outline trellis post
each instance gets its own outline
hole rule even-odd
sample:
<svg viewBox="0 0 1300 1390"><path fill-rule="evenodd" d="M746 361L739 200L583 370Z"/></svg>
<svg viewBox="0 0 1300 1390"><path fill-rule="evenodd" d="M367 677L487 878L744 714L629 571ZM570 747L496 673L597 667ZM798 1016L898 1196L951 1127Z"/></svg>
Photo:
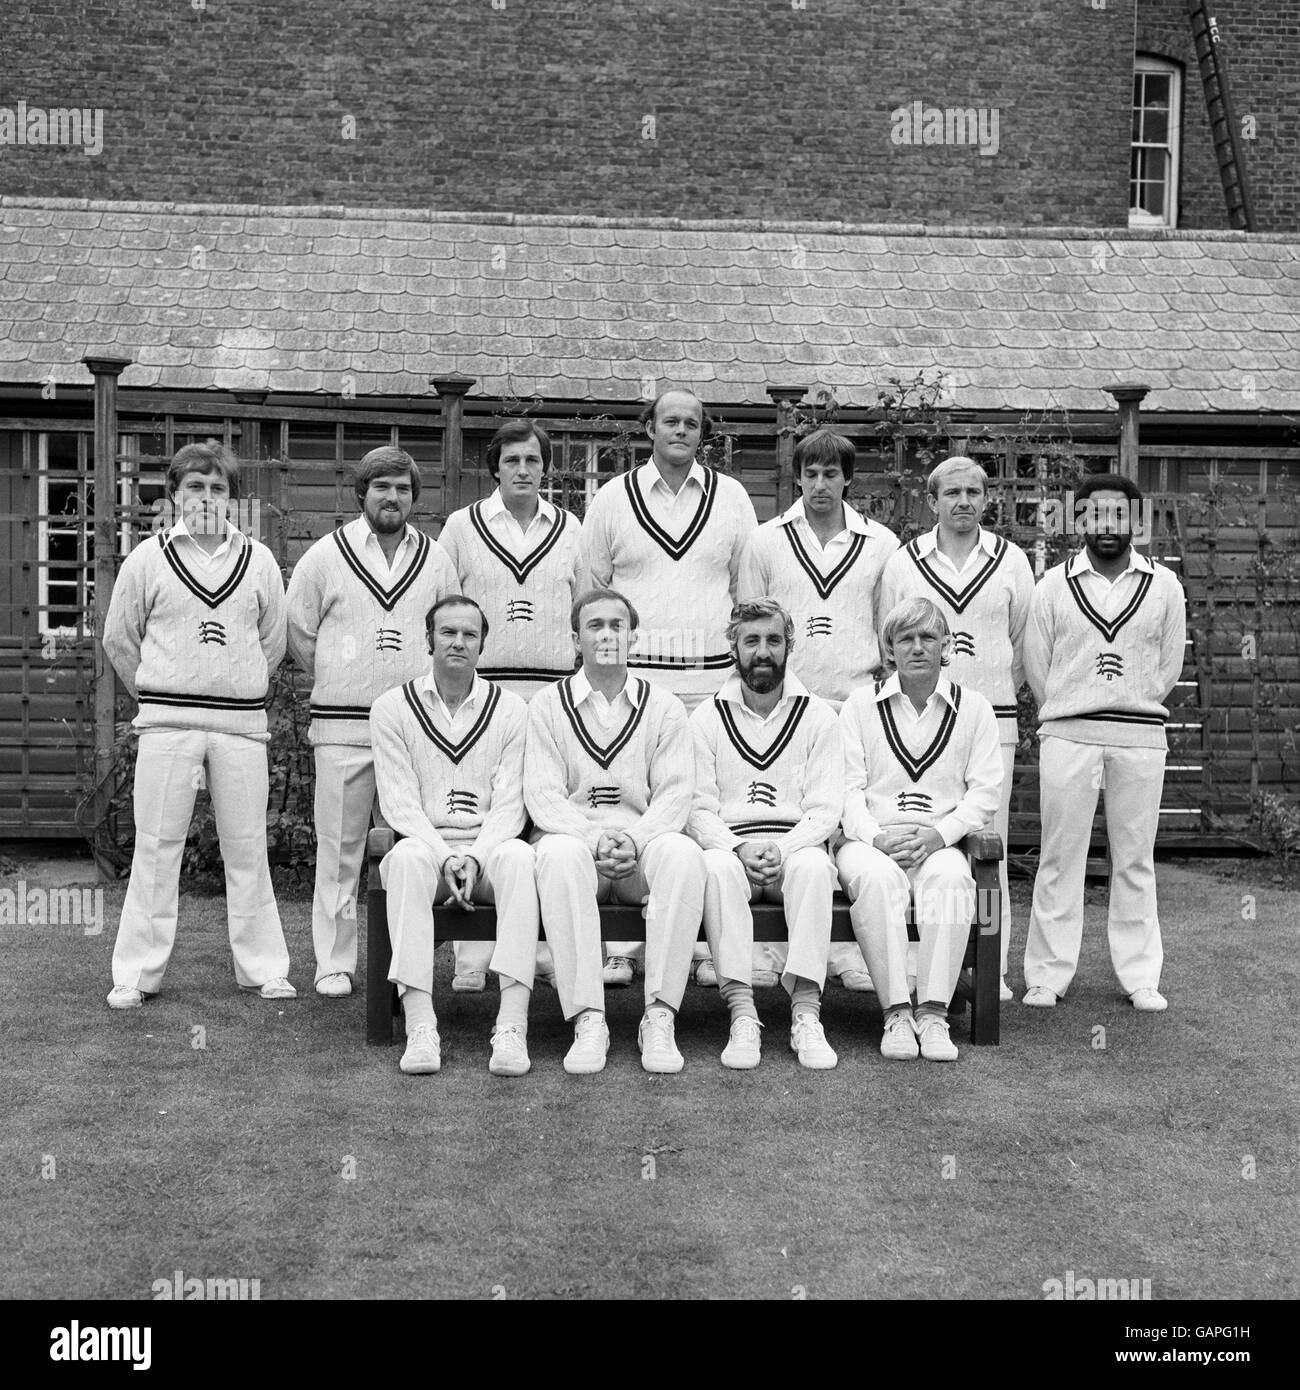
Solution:
<svg viewBox="0 0 1300 1390"><path fill-rule="evenodd" d="M777 418L776 446L777 466L776 493L777 516L781 514L792 505L794 491L793 454L795 445L793 416L795 407L808 392L807 386L768 386L765 390L776 406Z"/></svg>
<svg viewBox="0 0 1300 1390"><path fill-rule="evenodd" d="M116 740L116 676L103 651L104 626L116 573L117 529L116 499L117 409L118 376L133 362L129 358L89 356L82 359L94 379L94 593L92 606L95 643L94 664L94 822L100 825L111 793L108 784ZM106 864L98 860L100 878L109 877Z"/></svg>
<svg viewBox="0 0 1300 1390"><path fill-rule="evenodd" d="M463 408L465 395L476 383L476 378L458 373L429 379L442 404L443 424L442 458L444 511L448 515L461 506L461 478L463 459Z"/></svg>

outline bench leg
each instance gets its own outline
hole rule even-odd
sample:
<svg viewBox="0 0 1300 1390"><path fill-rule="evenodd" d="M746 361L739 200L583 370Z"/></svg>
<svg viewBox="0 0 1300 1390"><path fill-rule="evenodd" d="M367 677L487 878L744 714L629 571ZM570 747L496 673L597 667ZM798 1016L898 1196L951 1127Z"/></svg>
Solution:
<svg viewBox="0 0 1300 1390"><path fill-rule="evenodd" d="M394 987L387 978L392 956L388 925L386 893L380 881L377 864L372 863L370 870L370 885L368 889L366 994L367 1040L369 1044L391 1046L393 1042L393 1005Z"/></svg>
<svg viewBox="0 0 1300 1390"><path fill-rule="evenodd" d="M1000 1028L1001 932L1001 892L995 888L987 893L989 921L977 923L975 951L976 956L975 987L972 1000L971 1041L977 1045L997 1045L1000 1040Z"/></svg>

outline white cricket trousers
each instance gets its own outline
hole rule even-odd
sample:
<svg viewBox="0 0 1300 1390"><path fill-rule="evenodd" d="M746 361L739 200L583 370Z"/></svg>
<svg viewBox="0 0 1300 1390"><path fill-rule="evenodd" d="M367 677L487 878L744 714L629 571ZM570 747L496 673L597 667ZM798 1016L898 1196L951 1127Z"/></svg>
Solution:
<svg viewBox="0 0 1300 1390"><path fill-rule="evenodd" d="M566 1021L584 1010L605 1010L599 902L638 904L647 894L644 986L646 1005L660 1002L676 1010L680 1006L702 918L707 874L703 852L695 842L677 832L654 837L641 855L635 873L616 881L599 875L590 849L580 837L546 833L536 843L537 884L546 936L554 958L556 987Z"/></svg>
<svg viewBox="0 0 1300 1390"><path fill-rule="evenodd" d="M1004 979L1008 973L1011 930L1011 919L1007 861L1010 811L1016 750L1017 745L1004 743L1001 747L1004 771L1001 799L993 827L1002 840L1003 856L999 864L999 880L1001 892L1001 947L1000 974ZM830 972L838 976L846 970L862 968L862 952L853 943L836 943L832 948L830 959Z"/></svg>
<svg viewBox="0 0 1300 1390"><path fill-rule="evenodd" d="M244 736L199 730L148 728L140 732L134 783L135 842L131 873L112 958L113 985L155 994L159 989L176 939L180 868L197 792L206 779L214 813L225 874L228 929L237 983L250 988L288 975L289 959L268 866L266 824L269 779L266 742Z"/></svg>
<svg viewBox="0 0 1300 1390"><path fill-rule="evenodd" d="M975 885L965 853L952 846L934 852L919 867L906 871L886 854L865 842L846 840L835 856L840 880L851 903L850 918L882 1009L907 1003L910 997L907 979L907 907L912 901L919 940L916 975L916 1002L950 1002L956 990L974 914Z"/></svg>
<svg viewBox="0 0 1300 1390"><path fill-rule="evenodd" d="M315 779L314 806L317 847L312 925L317 982L328 974L343 973L353 977L357 971L358 945L357 893L369 825L385 826L377 800L373 759L370 747L320 743L314 747Z"/></svg>
<svg viewBox="0 0 1300 1390"><path fill-rule="evenodd" d="M1044 986L1063 997L1076 972L1082 939L1086 864L1098 792L1104 790L1106 827L1111 856L1108 937L1113 968L1125 993L1159 986L1163 954L1158 917L1154 855L1166 755L1165 750L1082 743L1051 736L1041 739L1039 770L1041 847L1024 958L1026 986Z"/></svg>
<svg viewBox="0 0 1300 1390"><path fill-rule="evenodd" d="M784 858L780 884L762 888L752 885L736 853L715 848L704 852L708 875L704 904L704 925L709 947L720 980L730 979L751 985L754 960L753 915L749 905L756 901L783 902L789 943L781 983L792 994L796 978L811 980L820 988L824 987L831 932L832 900L836 885L835 866L823 847L805 847Z"/></svg>
<svg viewBox="0 0 1300 1390"><path fill-rule="evenodd" d="M436 944L433 907L449 898L449 891L432 850L421 841L409 837L398 841L380 864L380 878L387 893L392 962L387 978L403 987L432 993ZM472 895L475 902L496 904L497 927L495 944L485 943L491 949L490 968L532 989L540 922L532 845L516 838L499 844L487 857ZM443 914L444 930L450 914Z"/></svg>

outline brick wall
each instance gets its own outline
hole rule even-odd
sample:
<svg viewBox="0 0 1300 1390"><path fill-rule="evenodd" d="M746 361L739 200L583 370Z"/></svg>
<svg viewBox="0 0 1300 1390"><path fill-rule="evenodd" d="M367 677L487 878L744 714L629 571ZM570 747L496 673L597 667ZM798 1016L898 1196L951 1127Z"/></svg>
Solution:
<svg viewBox="0 0 1300 1390"><path fill-rule="evenodd" d="M1236 117L1254 116L1256 137L1242 141L1258 231L1294 231L1300 228L1300 7L1291 0L1216 0L1210 10L1218 22ZM1180 227L1188 228L1225 228L1229 225L1222 186L1211 143L1204 92L1192 40L1186 0L1140 0L1136 33L1137 48L1184 64L1183 148Z"/></svg>
<svg viewBox="0 0 1300 1390"><path fill-rule="evenodd" d="M33 0L7 13L0 106L103 108L103 153L0 145L0 190L15 194L193 201L425 206L446 210L1118 226L1126 222L1133 0L956 0L520 0L295 0L143 0L97 7ZM912 103L998 109L999 151L983 158L973 146L893 144L890 112Z"/></svg>

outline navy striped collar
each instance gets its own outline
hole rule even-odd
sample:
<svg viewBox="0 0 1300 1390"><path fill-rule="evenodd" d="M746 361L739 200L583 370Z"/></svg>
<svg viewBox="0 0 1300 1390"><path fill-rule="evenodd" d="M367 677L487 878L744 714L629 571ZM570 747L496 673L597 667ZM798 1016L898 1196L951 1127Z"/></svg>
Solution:
<svg viewBox="0 0 1300 1390"><path fill-rule="evenodd" d="M246 575L251 562L252 544L245 536L231 528L232 547L236 552L234 564L222 582L214 589L210 589L187 567L174 533L159 537L162 553L173 571L187 589L211 609L215 609L233 595Z"/></svg>
<svg viewBox="0 0 1300 1390"><path fill-rule="evenodd" d="M427 677L420 677L405 683L401 688L405 699L423 732L453 764L459 764L484 735L499 704L501 693L499 687L476 677L475 694L480 683L487 688L487 694L478 717L459 742L454 742L441 732L434 722L430 708L420 692Z"/></svg>
<svg viewBox="0 0 1300 1390"><path fill-rule="evenodd" d="M675 539L652 515L636 476L638 469L624 474L624 483L635 520L674 562L682 559L702 533L712 511L717 491L717 477L712 469L701 468L701 497L691 521L681 536Z"/></svg>
<svg viewBox="0 0 1300 1390"><path fill-rule="evenodd" d="M648 702L648 684L640 678L634 678L628 683L635 688L628 693L634 707L632 713L608 745L599 745L584 723L578 710L579 699L574 690L575 681L583 673L579 672L560 681L557 686L561 707L584 751L606 771L631 740L644 716Z"/></svg>
<svg viewBox="0 0 1300 1390"><path fill-rule="evenodd" d="M431 542L428 536L421 532L417 534L416 552L408 567L397 581L390 587L386 587L379 582L355 550L346 534L346 528L340 527L332 533L345 561L354 574L368 590L385 612L391 612L397 603L413 586L421 571L430 552Z"/></svg>
<svg viewBox="0 0 1300 1390"><path fill-rule="evenodd" d="M924 578L946 601L955 612L962 613L991 579L1008 551L1008 543L1004 537L994 537L992 552L984 551L985 559L965 585L959 588L945 580L934 558L935 544L926 545L924 537L918 537L907 544L906 551ZM981 540L985 533L981 529Z"/></svg>
<svg viewBox="0 0 1300 1390"><path fill-rule="evenodd" d="M939 728L927 747L915 755L909 750L898 728L889 694L902 692L886 692L883 687L889 685L889 681L877 683L876 701L882 728L890 750L913 782L917 782L940 759L947 747L954 731L961 700L961 687L950 683Z"/></svg>
<svg viewBox="0 0 1300 1390"><path fill-rule="evenodd" d="M549 528L533 550L521 558L516 557L492 532L489 516L485 514L486 502L480 501L468 509L470 523L486 546L521 586L532 572L556 546L566 526L566 512L556 507Z"/></svg>

